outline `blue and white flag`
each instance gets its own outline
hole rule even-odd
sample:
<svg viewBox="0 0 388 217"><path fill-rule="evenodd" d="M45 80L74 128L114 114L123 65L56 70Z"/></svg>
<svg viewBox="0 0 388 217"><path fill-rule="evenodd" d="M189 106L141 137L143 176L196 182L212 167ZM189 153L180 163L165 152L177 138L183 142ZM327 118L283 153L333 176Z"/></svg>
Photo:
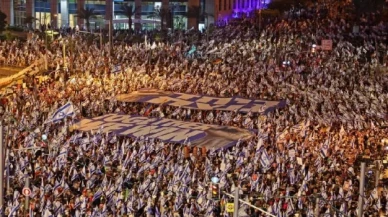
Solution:
<svg viewBox="0 0 388 217"><path fill-rule="evenodd" d="M99 189L94 195L92 201L94 201L102 197L103 196L103 192Z"/></svg>
<svg viewBox="0 0 388 217"><path fill-rule="evenodd" d="M289 198L287 205L287 211L286 209L287 216L291 216L295 211L294 210L294 205L292 200L290 199Z"/></svg>
<svg viewBox="0 0 388 217"><path fill-rule="evenodd" d="M326 142L323 146L322 144L322 147L320 151L321 156L322 158L326 158L328 154L328 148L329 150L328 145Z"/></svg>
<svg viewBox="0 0 388 217"><path fill-rule="evenodd" d="M257 153L259 154L260 153L264 150L264 143L263 138L259 137L259 140L257 141L256 152Z"/></svg>
<svg viewBox="0 0 388 217"><path fill-rule="evenodd" d="M112 67L111 70L112 73L116 73L121 71L121 65L116 65Z"/></svg>
<svg viewBox="0 0 388 217"><path fill-rule="evenodd" d="M309 206L308 210L307 217L314 217L314 211L312 206Z"/></svg>
<svg viewBox="0 0 388 217"><path fill-rule="evenodd" d="M268 154L266 150L264 148L264 150L261 155L260 161L262 166L264 170L268 170L270 168L272 161L271 163L271 159Z"/></svg>
<svg viewBox="0 0 388 217"><path fill-rule="evenodd" d="M9 213L8 217L17 216L17 211L18 211L20 207L20 203L16 200L16 201L11 209L10 213Z"/></svg>
<svg viewBox="0 0 388 217"><path fill-rule="evenodd" d="M47 209L45 209L44 212L43 217L54 217L54 215Z"/></svg>
<svg viewBox="0 0 388 217"><path fill-rule="evenodd" d="M67 117L74 117L75 113L74 111L74 107L72 103L73 102L69 102L67 103L61 107L50 117L48 119L45 123L56 122L62 120Z"/></svg>

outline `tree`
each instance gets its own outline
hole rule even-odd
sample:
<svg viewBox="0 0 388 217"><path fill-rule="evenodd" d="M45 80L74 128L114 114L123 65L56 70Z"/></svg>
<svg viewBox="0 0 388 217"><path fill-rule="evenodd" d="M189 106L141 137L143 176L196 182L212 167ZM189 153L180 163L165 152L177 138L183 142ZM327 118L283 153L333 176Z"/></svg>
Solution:
<svg viewBox="0 0 388 217"><path fill-rule="evenodd" d="M352 1L355 7L357 16L358 18L361 13L370 12L375 12L384 8L385 0L354 0Z"/></svg>
<svg viewBox="0 0 388 217"><path fill-rule="evenodd" d="M135 7L132 5L122 5L121 8L121 14L127 17L128 19L128 24L130 33L132 33L132 16L133 16L138 13L140 13L141 9L140 7Z"/></svg>
<svg viewBox="0 0 388 217"><path fill-rule="evenodd" d="M302 7L306 5L308 1L306 0L273 0L267 5L268 9L277 10L281 13L285 12L293 8L298 8Z"/></svg>
<svg viewBox="0 0 388 217"><path fill-rule="evenodd" d="M185 25L184 20L183 21L184 16L180 15L176 16L174 18L175 21L174 22L174 29L182 30L183 29Z"/></svg>
<svg viewBox="0 0 388 217"><path fill-rule="evenodd" d="M164 30L165 26L165 21L168 15L169 11L168 9L165 9L157 7L155 8L154 9L153 13L148 16L150 18L159 18L161 23L161 29Z"/></svg>
<svg viewBox="0 0 388 217"><path fill-rule="evenodd" d="M28 28L32 28L32 24L38 19L32 16L27 16L24 20L24 24L26 24Z"/></svg>
<svg viewBox="0 0 388 217"><path fill-rule="evenodd" d="M82 8L78 11L76 16L80 19L84 19L86 22L87 31L91 30L90 29L90 20L96 18L96 15L99 15L93 10L95 10L94 8L90 8L86 7L87 8Z"/></svg>
<svg viewBox="0 0 388 217"><path fill-rule="evenodd" d="M154 12L156 11L153 12L147 16L147 18L152 19L154 22L154 30L155 28L155 21L158 17L156 13Z"/></svg>
<svg viewBox="0 0 388 217"><path fill-rule="evenodd" d="M204 11L202 13L201 11L200 18L204 20L206 25L206 28L208 28L209 24L209 18L212 17L214 18L214 15L210 13L208 13Z"/></svg>
<svg viewBox="0 0 388 217"><path fill-rule="evenodd" d="M6 16L7 18L6 14L1 11L0 12L0 32L2 32L5 28L7 23L6 20Z"/></svg>
<svg viewBox="0 0 388 217"><path fill-rule="evenodd" d="M200 6L193 6L189 7L187 12L188 22L189 23L188 28L190 28L195 27L193 28L198 29L199 20L201 15L201 10Z"/></svg>

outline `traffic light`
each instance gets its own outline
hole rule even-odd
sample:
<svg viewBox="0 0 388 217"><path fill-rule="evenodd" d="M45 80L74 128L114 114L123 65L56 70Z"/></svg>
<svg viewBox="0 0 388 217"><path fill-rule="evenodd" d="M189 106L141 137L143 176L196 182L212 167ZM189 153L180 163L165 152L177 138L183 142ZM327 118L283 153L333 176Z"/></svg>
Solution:
<svg viewBox="0 0 388 217"><path fill-rule="evenodd" d="M217 200L219 200L219 188L218 184L214 184L214 182L211 186L212 190L211 188L212 192L212 199Z"/></svg>

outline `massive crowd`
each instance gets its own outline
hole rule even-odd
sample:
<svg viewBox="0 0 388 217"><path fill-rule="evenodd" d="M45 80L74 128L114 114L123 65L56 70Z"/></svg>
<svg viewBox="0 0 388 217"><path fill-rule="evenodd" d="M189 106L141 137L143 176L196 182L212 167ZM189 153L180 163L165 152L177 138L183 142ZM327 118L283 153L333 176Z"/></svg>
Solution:
<svg viewBox="0 0 388 217"><path fill-rule="evenodd" d="M67 43L66 62L72 73L67 76L60 70L51 73L44 79L28 76L24 78L25 88L15 85L11 87L13 93L3 96L1 111L2 124L6 126L6 177L8 181L3 212L10 216L22 216L24 212L39 216L213 216L226 215L224 205L230 198L222 194L220 201L211 199L210 179L215 176L219 178L221 191L232 192L238 187L241 191L243 199L277 216L290 216L297 213L310 217L315 216L317 206L320 215L355 216L359 191L360 159L372 159L379 162L367 161L381 172L386 149L388 104L388 77L379 70L385 64L387 28L385 22L374 25L361 25L359 33L353 33L351 24L345 19L333 17L318 19L304 16L285 20L278 20L268 24L262 32L247 23L216 28L207 39L203 37L195 42L185 39L172 43L154 42L135 44L116 42L109 58L109 46L100 47L97 41L90 46L81 35L64 36L51 44L49 50L44 50L44 40L32 38L27 42L1 42L0 59L8 64L27 65L47 54L50 68L59 69L63 66L62 43ZM180 115L175 115L178 108L169 106L154 106L155 116L256 129L258 133L247 141L240 141L233 148L224 150L208 150L183 144L167 144L155 138L124 138L101 131L82 133L68 127L83 117L93 117L108 113L119 112L143 115L148 104L118 102L113 96L134 91L143 88L153 88L172 91L217 96L241 96L249 98L274 100L287 99L287 107L264 116L234 112L194 111L179 108ZM378 184L368 168L367 186L364 196L364 212L372 216L387 215L388 190ZM69 100L77 107L77 116L57 123L45 123L52 113ZM21 193L27 176L31 185L30 207L24 207L25 198ZM314 44L319 45L322 38L333 40L333 49L329 52L314 48ZM238 216L263 216L258 211L241 204ZM270 165L263 166L262 155L266 155ZM48 140L42 140L42 135L48 135ZM120 70L111 72L118 65Z"/></svg>

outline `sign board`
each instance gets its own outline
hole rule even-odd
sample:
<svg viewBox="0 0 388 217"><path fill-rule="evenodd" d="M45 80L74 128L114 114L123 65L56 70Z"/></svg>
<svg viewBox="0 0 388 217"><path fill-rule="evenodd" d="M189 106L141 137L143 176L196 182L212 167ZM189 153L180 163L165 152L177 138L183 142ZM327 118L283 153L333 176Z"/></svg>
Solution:
<svg viewBox="0 0 388 217"><path fill-rule="evenodd" d="M116 97L117 101L130 102L138 102L154 104L160 104L198 110L209 110L232 111L237 111L245 113L251 112L254 113L263 113L265 114L274 110L274 109L283 107L287 104L284 100L280 101L271 101L236 97L215 97L203 95L199 95L182 93L178 93L153 89L143 89L127 94L121 94Z"/></svg>
<svg viewBox="0 0 388 217"><path fill-rule="evenodd" d="M234 211L234 203L227 203L225 207L226 211L229 213L233 213Z"/></svg>
<svg viewBox="0 0 388 217"><path fill-rule="evenodd" d="M191 122L180 121L176 120L160 118L154 118L132 115L114 113L90 119L86 118L77 123L72 126L73 129L87 132L94 131L101 129L104 133L111 132L117 135L133 137L139 138L142 137L154 138L159 139L164 142L180 144L184 143L185 140L198 147L205 147L209 149L213 148L218 149L235 145L239 139L246 140L252 137L253 135L250 130L234 127L213 125Z"/></svg>
<svg viewBox="0 0 388 217"><path fill-rule="evenodd" d="M31 195L31 191L30 188L26 187L25 186L22 190L22 194L27 197L29 197Z"/></svg>
<svg viewBox="0 0 388 217"><path fill-rule="evenodd" d="M323 50L327 50L328 51L332 50L332 46L333 46L332 40L322 40L321 43L321 47L319 47Z"/></svg>
<svg viewBox="0 0 388 217"><path fill-rule="evenodd" d="M358 34L359 32L359 26L355 25L353 27L353 34Z"/></svg>

